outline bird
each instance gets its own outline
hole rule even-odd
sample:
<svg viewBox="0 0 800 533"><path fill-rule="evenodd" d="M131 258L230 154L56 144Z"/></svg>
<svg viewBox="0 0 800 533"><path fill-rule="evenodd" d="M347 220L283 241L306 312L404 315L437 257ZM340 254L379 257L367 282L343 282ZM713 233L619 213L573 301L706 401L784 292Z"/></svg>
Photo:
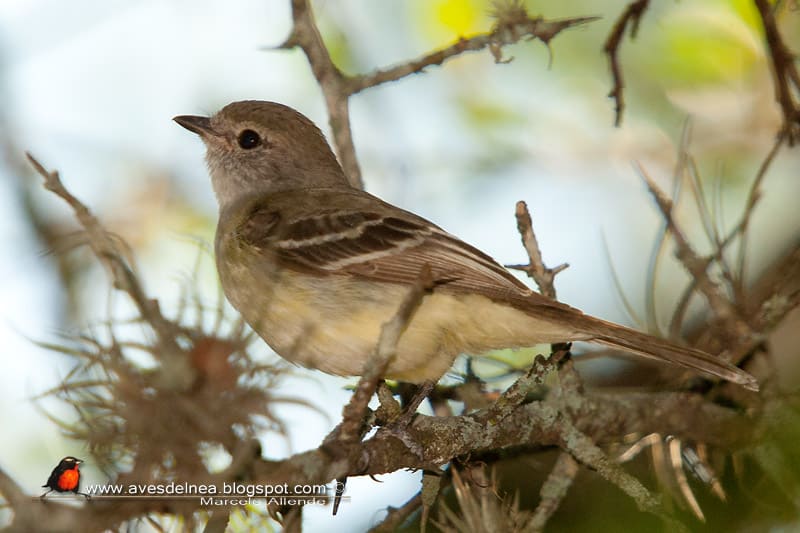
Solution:
<svg viewBox="0 0 800 533"><path fill-rule="evenodd" d="M87 499L91 499L88 494L80 492L80 481L81 475L79 469L79 465L84 461L71 456L67 456L62 459L52 471L46 483L41 487L50 489L39 497L44 500L45 496L54 491L61 493L70 492L83 496Z"/></svg>
<svg viewBox="0 0 800 533"><path fill-rule="evenodd" d="M392 318L424 268L429 270L435 288L425 295L403 333L383 377L418 384L438 381L450 368L458 354L478 355L494 349L528 347L538 344L583 341L599 343L651 359L678 365L758 390L755 377L715 355L591 316L536 292L485 253L420 216L393 205L351 185L321 130L308 118L291 107L275 102L247 100L228 104L212 116L178 115L172 120L200 137L206 148L206 160L219 211L215 240L215 260L223 291L231 304L278 355L296 364L341 376L359 376L376 347L382 326Z"/></svg>

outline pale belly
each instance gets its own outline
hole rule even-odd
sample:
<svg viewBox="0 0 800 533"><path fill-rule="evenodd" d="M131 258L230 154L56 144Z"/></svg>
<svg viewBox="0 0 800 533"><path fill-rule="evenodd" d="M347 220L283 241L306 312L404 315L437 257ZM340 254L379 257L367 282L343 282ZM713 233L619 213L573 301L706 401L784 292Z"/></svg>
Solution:
<svg viewBox="0 0 800 533"><path fill-rule="evenodd" d="M272 283L264 283L264 279L253 279L251 270L243 268L221 272L223 287L229 299L255 331L282 357L292 362L336 375L360 375L366 362L376 349L382 326L394 316L409 289L401 285L385 284L376 292L369 283L348 277L271 274ZM427 380L438 380L450 367L459 353L479 354L490 349L516 347L567 340L575 335L552 323L536 319L515 309L476 294L456 294L435 291L426 296L400 339L395 356L389 365L386 377L416 383ZM231 290L232 286L249 287L253 290Z"/></svg>

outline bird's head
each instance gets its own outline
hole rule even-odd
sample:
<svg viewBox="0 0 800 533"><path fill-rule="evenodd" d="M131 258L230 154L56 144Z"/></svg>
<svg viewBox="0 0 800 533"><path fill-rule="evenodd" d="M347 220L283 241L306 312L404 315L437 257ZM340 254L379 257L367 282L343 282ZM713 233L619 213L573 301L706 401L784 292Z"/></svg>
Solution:
<svg viewBox="0 0 800 533"><path fill-rule="evenodd" d="M62 467L66 469L71 469L76 467L84 461L76 458L72 456L67 456L62 459L59 464L59 467Z"/></svg>
<svg viewBox="0 0 800 533"><path fill-rule="evenodd" d="M350 187L336 158L319 128L305 116L290 107L273 102L249 100L231 103L211 117L187 115L173 117L178 124L200 136L207 148L206 158L215 192L221 208L244 195L321 187Z"/></svg>

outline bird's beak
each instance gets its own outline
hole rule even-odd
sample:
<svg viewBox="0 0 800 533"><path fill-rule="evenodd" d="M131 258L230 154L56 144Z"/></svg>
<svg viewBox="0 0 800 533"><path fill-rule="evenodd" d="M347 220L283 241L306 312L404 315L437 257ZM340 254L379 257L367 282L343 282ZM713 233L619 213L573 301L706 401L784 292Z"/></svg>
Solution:
<svg viewBox="0 0 800 533"><path fill-rule="evenodd" d="M79 464L83 463L84 461L80 459L76 459L76 463Z"/></svg>
<svg viewBox="0 0 800 533"><path fill-rule="evenodd" d="M212 128L210 118L202 116L186 115L181 115L173 118L174 121L186 129L199 135L204 138L211 136L215 137L220 135Z"/></svg>

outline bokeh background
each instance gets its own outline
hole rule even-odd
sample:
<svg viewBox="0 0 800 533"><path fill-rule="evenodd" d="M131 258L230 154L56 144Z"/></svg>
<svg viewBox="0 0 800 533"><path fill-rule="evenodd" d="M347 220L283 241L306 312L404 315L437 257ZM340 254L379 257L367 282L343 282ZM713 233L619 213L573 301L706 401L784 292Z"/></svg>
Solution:
<svg viewBox="0 0 800 533"><path fill-rule="evenodd" d="M571 264L556 280L560 299L597 316L642 327L648 263L661 221L632 163L639 162L668 189L681 137L691 116L691 151L695 155L720 227L730 227L737 219L758 166L773 144L780 120L757 12L746 0L654 1L634 42L624 42L620 58L625 72L627 106L621 128L615 128L604 39L625 3L606 1L539 1L526 3L547 18L600 15L603 19L555 37L549 50L539 42L523 43L504 50L512 63L497 65L488 52L468 54L412 77L363 92L351 100L354 139L368 191L429 218L505 263L524 262L513 214L516 200L527 201L547 264ZM170 120L176 114L210 114L231 101L254 98L278 101L300 109L328 132L323 99L302 52L273 50L288 36L291 21L288 0L173 0L109 1L3 0L0 4L0 220L0 340L2 363L0 374L0 461L21 485L35 495L55 462L64 455L85 456L80 443L64 439L46 413L67 419L74 414L59 404L31 399L57 384L70 368L70 360L36 345L93 328L126 305L111 294L105 274L88 254L75 251L64 258L52 250L70 248L75 239L54 238L78 229L65 205L43 189L24 161L25 149L61 172L65 184L132 247L147 288L168 312L176 306L181 287L192 277L200 294L212 303L217 292L215 273L206 257L195 269L201 245L212 241L217 209L204 167L202 143ZM488 0L341 0L315 2L318 24L335 61L345 72L360 73L409 59L492 26ZM799 236L800 149L782 151L766 179L763 196L753 221L748 273L755 276ZM265 434L264 454L275 458L316 446L338 419L352 381L300 369L283 383L287 394L302 394L322 412L287 406L277 410L289 426L289 439ZM386 505L400 505L418 490L419 474L397 473L380 481L350 479L351 502L342 506L336 528L358 531L379 520ZM661 326L665 325L686 275L667 257L655 286ZM792 47L800 50L800 10L784 8L780 26ZM703 250L702 229L690 200L678 207L678 218ZM328 508L307 512L308 531L330 525ZM785 380L794 380L798 345L787 341ZM589 372L612 374L621 363L603 359L585 366ZM625 296L640 315L629 317L612 277L612 266ZM85 471L88 482L105 482L89 461Z"/></svg>

